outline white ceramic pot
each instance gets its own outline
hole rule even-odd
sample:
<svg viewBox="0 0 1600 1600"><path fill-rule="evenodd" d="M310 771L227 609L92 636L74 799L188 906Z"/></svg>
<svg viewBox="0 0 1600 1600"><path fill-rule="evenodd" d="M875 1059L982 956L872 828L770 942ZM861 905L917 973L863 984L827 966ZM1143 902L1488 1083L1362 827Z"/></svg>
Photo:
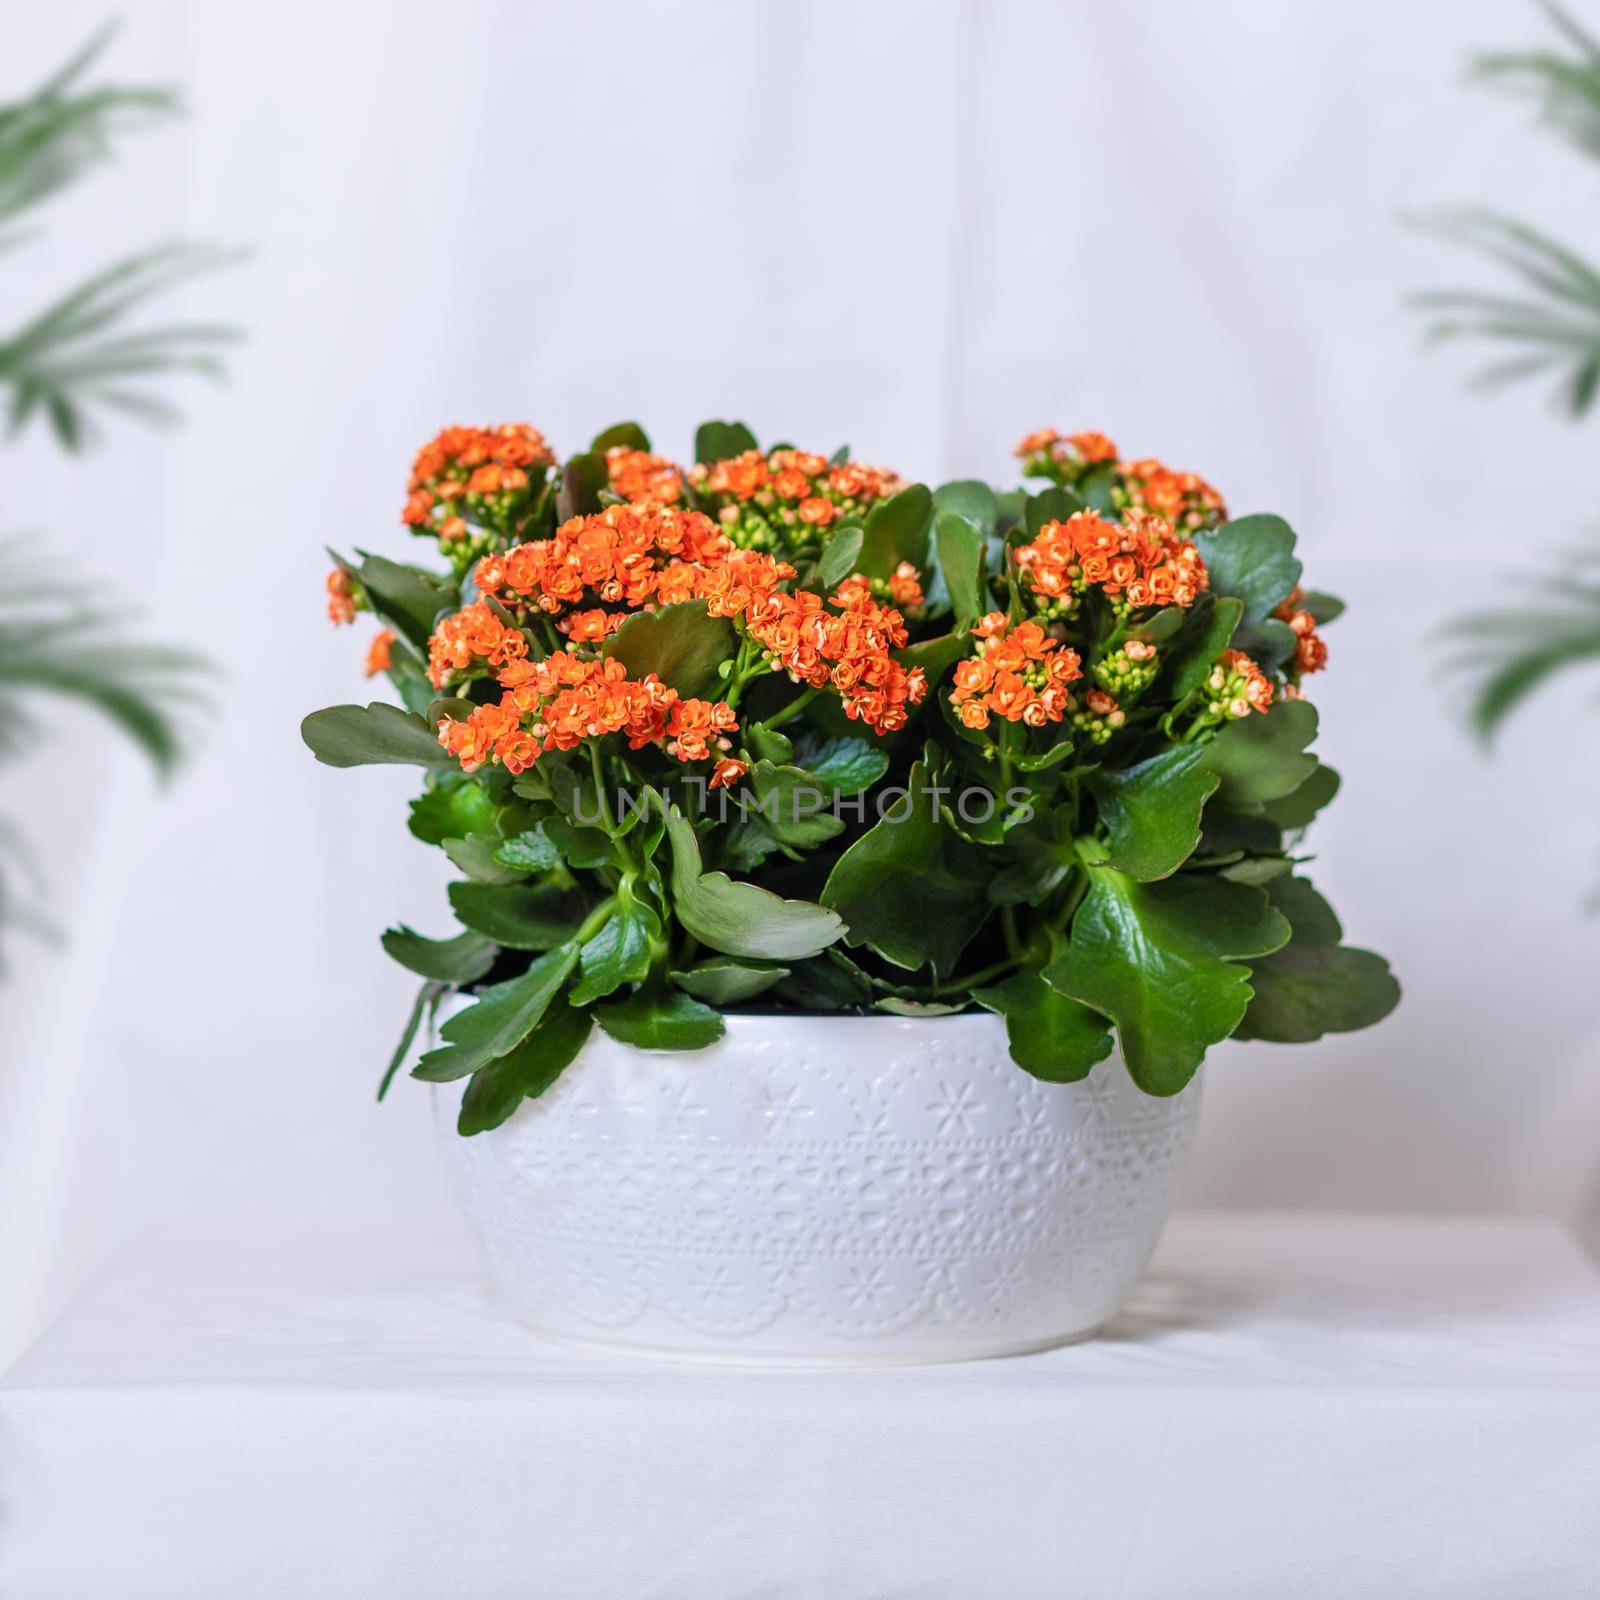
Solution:
<svg viewBox="0 0 1600 1600"><path fill-rule="evenodd" d="M726 1038L701 1053L638 1052L597 1033L553 1089L492 1132L463 1139L453 1131L460 1085L435 1090L440 1131L468 1214L502 1293L528 1322L558 1338L659 1356L756 1364L867 1365L961 1360L1037 1349L1092 1334L1118 1310L1143 1268L1165 1222L1198 1117L1199 1084L1170 1100L1142 1096L1114 1056L1077 1085L1045 1085L1013 1065L1000 1020L986 1014L932 1019L728 1016Z"/></svg>

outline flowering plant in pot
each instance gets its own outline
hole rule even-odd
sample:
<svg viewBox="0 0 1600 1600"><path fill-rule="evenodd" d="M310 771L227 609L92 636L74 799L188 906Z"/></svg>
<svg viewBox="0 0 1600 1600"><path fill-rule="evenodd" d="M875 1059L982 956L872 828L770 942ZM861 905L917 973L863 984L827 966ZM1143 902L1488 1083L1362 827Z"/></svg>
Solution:
<svg viewBox="0 0 1600 1600"><path fill-rule="evenodd" d="M435 1006L451 1012L411 1073L444 1089L469 1205L503 1285L546 1328L658 1348L799 1357L960 1355L1046 1343L1101 1323L1131 1285L1160 1227L1196 1112L1190 1082L1210 1046L1231 1036L1294 1042L1379 1021L1399 998L1382 958L1345 946L1330 907L1298 870L1292 846L1339 783L1309 750L1318 717L1302 686L1327 660L1320 630L1339 602L1302 589L1292 530L1274 515L1232 519L1202 478L1120 454L1102 435L1036 432L1018 447L1028 491L957 481L933 490L850 458L759 445L742 424L704 424L689 467L658 457L636 424L612 427L564 463L530 426L446 430L417 456L402 518L441 558L427 567L371 555L340 559L328 582L334 619L378 618L368 671L387 673L401 703L337 706L306 718L304 738L324 763L414 763L426 773L409 825L462 873L448 895L460 931L440 940L395 927L382 942L422 982L385 1088Z"/></svg>

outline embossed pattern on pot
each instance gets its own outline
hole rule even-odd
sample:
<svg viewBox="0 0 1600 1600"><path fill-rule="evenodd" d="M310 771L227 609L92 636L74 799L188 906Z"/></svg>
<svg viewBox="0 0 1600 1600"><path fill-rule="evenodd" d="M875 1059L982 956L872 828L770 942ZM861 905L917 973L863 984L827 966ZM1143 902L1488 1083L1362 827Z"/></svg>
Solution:
<svg viewBox="0 0 1600 1600"><path fill-rule="evenodd" d="M445 1149L500 1291L530 1323L556 1336L693 1359L856 1364L961 1359L1031 1348L1089 1334L1117 1311L1143 1267L1165 1220L1198 1117L1198 1083L1170 1101L1142 1096L1115 1057L1076 1085L1041 1084L1010 1061L999 1019L974 1014L941 1019L791 1017L730 1015L725 1040L693 1055L637 1052L597 1034L555 1088L492 1132L461 1140L452 1129L459 1092L435 1091Z"/></svg>

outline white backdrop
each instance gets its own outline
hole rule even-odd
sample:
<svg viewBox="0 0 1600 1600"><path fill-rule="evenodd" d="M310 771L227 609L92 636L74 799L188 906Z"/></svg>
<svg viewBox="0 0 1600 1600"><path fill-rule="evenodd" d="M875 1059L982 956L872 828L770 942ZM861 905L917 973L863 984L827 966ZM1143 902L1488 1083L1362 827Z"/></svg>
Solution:
<svg viewBox="0 0 1600 1600"><path fill-rule="evenodd" d="M228 392L199 394L185 432L118 435L81 465L34 440L0 458L0 527L49 530L69 559L141 597L152 623L225 661L224 713L183 782L163 796L93 723L69 719L49 753L5 773L2 812L25 814L72 938L64 952L13 951L0 1064L0 1356L123 1236L159 1212L402 1219L447 1205L417 1085L375 1109L371 1093L412 988L375 942L388 921L444 931L440 863L404 832L407 774L318 768L296 734L306 709L360 696L365 630L332 632L322 618L323 543L407 552L395 518L410 452L442 422L529 418L568 449L619 417L640 416L671 453L711 414L929 478L1008 473L1013 440L1038 423L1103 428L1127 448L1205 472L1240 510L1279 509L1300 528L1312 579L1351 600L1317 696L1345 792L1315 836L1316 873L1356 940L1393 958L1408 999L1383 1029L1297 1050L1231 1046L1215 1057L1191 1194L1204 1202L1600 1215L1600 1042L1592 1002L1600 929L1580 905L1600 877L1595 711L1576 687L1547 697L1487 763L1462 735L1430 635L1453 610L1494 598L1591 518L1594 433L1554 420L1533 396L1468 398L1458 362L1424 355L1402 295L1472 268L1399 224L1401 212L1461 200L1505 203L1600 251L1592 175L1513 107L1461 87L1468 50L1537 40L1543 21L1522 3L983 3L718 5L209 4L129 6L117 74L186 82L192 120L128 149L119 170L56 209L47 243L0 263L8 319L111 250L175 231L254 245L254 260L193 299L249 328ZM102 7L76 0L11 16L0 93L22 89L99 23Z"/></svg>

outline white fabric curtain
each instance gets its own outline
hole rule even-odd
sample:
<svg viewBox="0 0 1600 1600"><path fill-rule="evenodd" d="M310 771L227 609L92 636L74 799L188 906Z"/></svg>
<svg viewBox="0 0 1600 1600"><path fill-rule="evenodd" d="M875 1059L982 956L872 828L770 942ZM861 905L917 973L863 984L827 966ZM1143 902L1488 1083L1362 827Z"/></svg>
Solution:
<svg viewBox="0 0 1600 1600"><path fill-rule="evenodd" d="M752 5L208 4L131 6L110 66L119 78L183 81L189 122L130 142L119 165L55 210L45 242L0 261L8 321L113 252L174 232L252 245L251 262L193 295L193 308L248 328L228 390L198 393L182 433L119 431L99 453L69 464L39 438L0 455L0 528L39 532L88 584L117 583L160 629L222 662L221 713L186 778L160 795L93 722L72 716L26 765L5 769L2 811L23 821L53 882L66 948L16 951L0 999L0 1353L17 1346L117 1240L161 1213L403 1219L447 1206L418 1085L371 1104L411 984L376 945L386 922L446 929L440 862L404 833L407 774L320 769L297 739L304 711L360 696L365 630L332 632L322 618L323 544L407 552L396 514L409 453L443 422L529 418L569 449L615 419L639 416L667 452L687 452L694 422L720 414L828 451L840 443L918 477L1008 476L1014 439L1040 423L1103 428L1127 448L1205 472L1239 509L1278 509L1300 529L1310 575L1352 602L1316 696L1345 791L1315 836L1315 873L1353 939L1393 958L1408 999L1383 1029L1297 1050L1251 1045L1217 1052L1191 1194L1209 1203L1600 1215L1600 1042L1591 1001L1600 930L1581 905L1600 879L1595 710L1575 685L1546 695L1487 762L1463 734L1432 633L1453 613L1506 595L1592 520L1594 431L1550 416L1533 396L1469 397L1459 361L1424 355L1404 295L1478 270L1400 223L1403 212L1466 200L1510 207L1600 255L1594 176L1515 106L1462 86L1468 51L1538 41L1545 24L1534 6L1267 5L1266 0ZM101 7L72 0L10 17L0 87L8 95L44 74L101 21Z"/></svg>

